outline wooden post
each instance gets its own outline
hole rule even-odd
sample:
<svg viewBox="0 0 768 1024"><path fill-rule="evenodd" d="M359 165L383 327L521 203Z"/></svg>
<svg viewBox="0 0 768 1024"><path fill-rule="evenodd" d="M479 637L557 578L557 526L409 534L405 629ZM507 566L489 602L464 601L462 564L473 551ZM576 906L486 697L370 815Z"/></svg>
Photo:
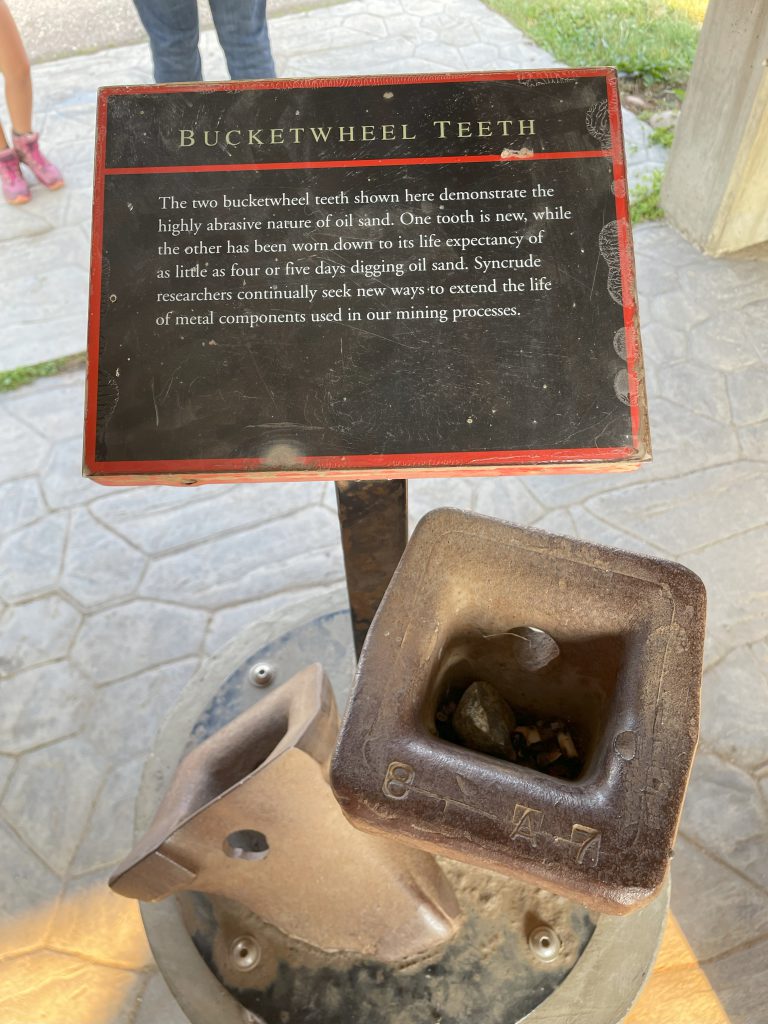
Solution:
<svg viewBox="0 0 768 1024"><path fill-rule="evenodd" d="M686 237L709 255L724 255L768 241L768 17L768 5L762 0L710 0L662 190L662 205L671 223Z"/></svg>

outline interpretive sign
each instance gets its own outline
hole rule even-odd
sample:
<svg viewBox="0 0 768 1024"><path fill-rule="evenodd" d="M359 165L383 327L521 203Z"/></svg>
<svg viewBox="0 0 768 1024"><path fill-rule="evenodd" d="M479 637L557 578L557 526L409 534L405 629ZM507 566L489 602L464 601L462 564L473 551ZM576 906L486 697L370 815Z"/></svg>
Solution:
<svg viewBox="0 0 768 1024"><path fill-rule="evenodd" d="M631 468L649 457L619 101L615 72L609 68L476 74L107 88L99 94L93 237L85 472L105 482L202 482L212 480L489 474L583 468Z"/></svg>

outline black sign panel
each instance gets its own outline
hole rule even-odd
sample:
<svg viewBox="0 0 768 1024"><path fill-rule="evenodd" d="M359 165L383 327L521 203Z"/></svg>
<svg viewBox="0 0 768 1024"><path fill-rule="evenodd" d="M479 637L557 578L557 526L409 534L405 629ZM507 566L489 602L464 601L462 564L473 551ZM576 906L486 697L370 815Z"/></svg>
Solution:
<svg viewBox="0 0 768 1024"><path fill-rule="evenodd" d="M627 468L649 458L618 94L613 70L585 69L477 75L216 84L107 89L100 91L90 324L85 472L107 482L181 482L239 478L361 477L540 471L562 467Z"/></svg>

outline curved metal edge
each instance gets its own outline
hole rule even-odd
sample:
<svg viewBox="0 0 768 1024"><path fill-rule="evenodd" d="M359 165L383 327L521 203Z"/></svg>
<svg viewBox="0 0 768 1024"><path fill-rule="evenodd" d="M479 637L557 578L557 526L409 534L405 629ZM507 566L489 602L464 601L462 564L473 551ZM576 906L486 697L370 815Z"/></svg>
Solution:
<svg viewBox="0 0 768 1024"><path fill-rule="evenodd" d="M648 906L626 917L601 916L587 950L558 989L525 1018L525 1024L620 1024L635 1002L651 970L663 935L669 903L669 878L661 892ZM337 588L324 598L311 600L245 629L213 657L208 658L181 694L179 702L159 730L152 754L147 761L136 801L135 832L138 836L146 830L175 770L197 718L225 680L249 656L278 636L297 629L315 618L346 608L346 593ZM263 1024L230 995L209 970L186 929L177 900L171 898L159 904L139 904L149 943L162 975L185 1014L195 1024Z"/></svg>
<svg viewBox="0 0 768 1024"><path fill-rule="evenodd" d="M337 588L325 596L293 606L270 619L261 621L248 627L204 663L182 692L179 700L158 731L152 753L146 763L135 804L134 837L139 838L148 827L182 756L190 733L202 709L207 705L224 681L247 657L277 637L324 614L346 608L348 600L343 589ZM173 898L157 904L141 903L140 908L147 937L158 967L177 1001L190 1020L201 1023L215 1021L219 1024L246 1024L255 1020L213 975L195 946L184 924L178 902Z"/></svg>
<svg viewBox="0 0 768 1024"><path fill-rule="evenodd" d="M652 969L665 931L670 898L670 880L669 873L659 895L643 908L626 916L601 915L586 949L569 974L556 990L524 1019L525 1024L594 1024L602 1020L618 1023L624 1020L639 996Z"/></svg>

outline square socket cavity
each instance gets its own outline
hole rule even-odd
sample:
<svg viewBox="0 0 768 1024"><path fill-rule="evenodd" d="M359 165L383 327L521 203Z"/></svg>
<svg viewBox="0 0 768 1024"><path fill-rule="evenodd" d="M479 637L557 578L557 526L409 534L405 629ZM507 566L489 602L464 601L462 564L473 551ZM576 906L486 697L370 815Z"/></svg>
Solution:
<svg viewBox="0 0 768 1024"><path fill-rule="evenodd" d="M682 566L553 535L454 510L441 509L427 515L415 530L368 634L332 765L331 782L344 813L360 828L393 836L432 852L512 874L610 913L624 913L652 899L666 874L697 739L706 593L698 577ZM568 779L502 757L469 749L439 727L441 710L476 680L490 683L521 719L563 725L578 747L578 763Z"/></svg>

